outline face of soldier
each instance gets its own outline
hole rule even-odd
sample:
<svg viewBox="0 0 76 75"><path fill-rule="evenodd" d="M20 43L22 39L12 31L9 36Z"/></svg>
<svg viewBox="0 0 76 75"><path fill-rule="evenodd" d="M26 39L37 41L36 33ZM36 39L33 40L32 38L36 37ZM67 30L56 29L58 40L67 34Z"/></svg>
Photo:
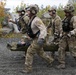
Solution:
<svg viewBox="0 0 76 75"><path fill-rule="evenodd" d="M31 17L31 13L28 9L27 13L28 17Z"/></svg>
<svg viewBox="0 0 76 75"><path fill-rule="evenodd" d="M70 16L70 13L69 12L65 12L65 16L68 17Z"/></svg>
<svg viewBox="0 0 76 75"><path fill-rule="evenodd" d="M49 10L49 15L53 17L54 16L56 15L56 11L52 10L50 12Z"/></svg>

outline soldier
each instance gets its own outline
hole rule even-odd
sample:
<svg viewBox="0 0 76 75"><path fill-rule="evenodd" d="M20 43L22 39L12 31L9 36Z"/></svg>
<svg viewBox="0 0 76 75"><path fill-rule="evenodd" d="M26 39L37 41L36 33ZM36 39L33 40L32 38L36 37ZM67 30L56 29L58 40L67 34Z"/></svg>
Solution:
<svg viewBox="0 0 76 75"><path fill-rule="evenodd" d="M39 17L36 16L37 12L39 11L39 7L36 5L32 5L27 9L28 11L27 12L30 19L28 26L28 30L27 34L29 37L30 38L34 39L33 40L33 41L29 47L28 47L25 60L25 70L22 71L28 73L32 71L32 67L33 59L34 54L36 53L41 57L43 58L51 65L54 59L47 55L44 51L42 46L43 46L45 39L47 35L47 31L45 26Z"/></svg>
<svg viewBox="0 0 76 75"><path fill-rule="evenodd" d="M29 19L26 13L25 14L25 9L21 7L21 8L18 9L17 12L19 14L19 18L14 21L10 20L8 21L13 23L16 24L17 24L18 28L19 31L23 33L27 32L26 31L26 29Z"/></svg>
<svg viewBox="0 0 76 75"><path fill-rule="evenodd" d="M59 40L60 33L62 29L62 23L61 18L57 15L56 8L54 6L52 7L48 10L49 14L51 17L50 23L48 27L49 29L51 26L51 33L52 31L51 35L54 36L54 41L53 39L54 44L58 44ZM54 56L54 51L52 54L53 58Z"/></svg>
<svg viewBox="0 0 76 75"><path fill-rule="evenodd" d="M59 55L59 60L60 64L57 66L55 66L59 69L62 68L63 70L66 66L65 65L65 51L67 44L69 48L69 49L71 52L74 58L75 56L76 58L76 47L73 46L76 45L76 16L73 15L74 9L74 8L71 4L67 4L64 8L65 17L63 21L61 22L63 22L62 26L63 32L61 33L62 35L61 39L59 43L59 47L58 51Z"/></svg>
<svg viewBox="0 0 76 75"><path fill-rule="evenodd" d="M9 20L9 22L11 22L18 25L18 28L21 33L26 33L27 31L27 25L29 21L29 18L27 14L27 9L19 8L17 11L18 15L19 13L19 17L18 21ZM18 44L18 42L7 43L8 48L9 47L11 47L12 50L14 50L18 48L19 46L16 45L22 45L22 43L20 43L20 40ZM22 40L21 42L25 42L25 38L24 38L20 39ZM23 40L24 39L24 41Z"/></svg>

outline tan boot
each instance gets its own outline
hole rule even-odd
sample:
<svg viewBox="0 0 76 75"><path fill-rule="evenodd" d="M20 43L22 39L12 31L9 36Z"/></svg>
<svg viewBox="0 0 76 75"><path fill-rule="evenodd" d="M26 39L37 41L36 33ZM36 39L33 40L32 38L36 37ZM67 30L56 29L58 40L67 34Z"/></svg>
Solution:
<svg viewBox="0 0 76 75"><path fill-rule="evenodd" d="M47 66L48 67L52 67L54 62L54 58L52 61L51 60Z"/></svg>
<svg viewBox="0 0 76 75"><path fill-rule="evenodd" d="M32 69L26 69L21 72L25 73L31 73L32 71Z"/></svg>
<svg viewBox="0 0 76 75"><path fill-rule="evenodd" d="M58 69L65 69L65 67L66 69L65 64L61 64L55 67Z"/></svg>
<svg viewBox="0 0 76 75"><path fill-rule="evenodd" d="M33 71L31 70L24 70L21 72L26 73L31 73Z"/></svg>

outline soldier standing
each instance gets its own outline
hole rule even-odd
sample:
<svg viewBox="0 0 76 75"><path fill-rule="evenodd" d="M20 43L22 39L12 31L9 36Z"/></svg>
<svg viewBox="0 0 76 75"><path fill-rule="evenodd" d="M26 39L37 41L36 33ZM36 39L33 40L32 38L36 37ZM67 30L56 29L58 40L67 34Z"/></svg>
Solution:
<svg viewBox="0 0 76 75"><path fill-rule="evenodd" d="M18 20L19 29L22 33L26 33L27 27L27 25L29 21L29 17L27 15L27 9L21 8L17 11L19 14L19 22Z"/></svg>
<svg viewBox="0 0 76 75"><path fill-rule="evenodd" d="M47 31L45 26L39 17L36 16L37 12L39 11L39 7L36 5L32 5L27 9L28 11L27 12L30 19L28 26L28 29L27 34L29 37L30 38L34 39L33 40L33 41L29 47L28 47L25 60L25 68L24 72L26 72L27 73L32 71L32 67L33 59L34 54L37 53L40 57L44 58L51 66L52 61L53 63L53 58L52 58L45 53L42 46L43 46L44 42L45 39L47 35Z"/></svg>
<svg viewBox="0 0 76 75"><path fill-rule="evenodd" d="M74 58L75 57L76 59L76 48L73 46L76 45L76 36L75 38L76 34L76 16L73 15L74 9L74 8L71 4L67 4L64 8L65 16L64 20L61 22L63 23L62 26L63 32L61 33L62 35L61 39L59 43L59 47L58 51L59 55L59 60L60 64L56 67L59 69L62 68L63 70L66 66L65 65L65 51L67 44L69 48L69 50L72 54Z"/></svg>
<svg viewBox="0 0 76 75"><path fill-rule="evenodd" d="M51 28L52 32L51 30L52 33L52 36L54 36L54 41L52 41L56 44L58 44L60 35L60 33L62 29L62 23L61 18L57 15L56 8L54 6L52 7L48 10L50 17L51 15L51 20L49 25L48 28L52 27ZM54 51L52 54L53 58L54 56Z"/></svg>
<svg viewBox="0 0 76 75"><path fill-rule="evenodd" d="M18 9L17 12L19 14L19 18L14 21L13 20L9 20L9 22L11 22L15 24L17 24L18 29L20 32L25 33L26 31L26 29L29 19L26 13L24 7L23 9L22 7Z"/></svg>

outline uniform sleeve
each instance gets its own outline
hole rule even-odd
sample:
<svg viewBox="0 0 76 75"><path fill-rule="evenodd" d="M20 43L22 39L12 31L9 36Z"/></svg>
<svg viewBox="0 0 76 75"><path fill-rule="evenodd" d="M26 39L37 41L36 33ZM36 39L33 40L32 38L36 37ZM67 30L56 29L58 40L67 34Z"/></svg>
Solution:
<svg viewBox="0 0 76 75"><path fill-rule="evenodd" d="M73 30L75 33L76 35L76 16L72 19L73 23L73 26L74 30Z"/></svg>
<svg viewBox="0 0 76 75"><path fill-rule="evenodd" d="M49 25L46 27L49 28L52 26L52 20L51 18Z"/></svg>
<svg viewBox="0 0 76 75"><path fill-rule="evenodd" d="M38 28L40 31L39 39L40 38L46 39L44 38L47 36L47 32L46 27L41 20L42 19L37 19L39 20L36 20L35 24Z"/></svg>
<svg viewBox="0 0 76 75"><path fill-rule="evenodd" d="M25 15L23 19L24 19L24 20L27 25L29 21L29 17Z"/></svg>
<svg viewBox="0 0 76 75"><path fill-rule="evenodd" d="M58 20L55 20L55 32L59 34L61 31L62 33L62 23L60 19L56 19Z"/></svg>

